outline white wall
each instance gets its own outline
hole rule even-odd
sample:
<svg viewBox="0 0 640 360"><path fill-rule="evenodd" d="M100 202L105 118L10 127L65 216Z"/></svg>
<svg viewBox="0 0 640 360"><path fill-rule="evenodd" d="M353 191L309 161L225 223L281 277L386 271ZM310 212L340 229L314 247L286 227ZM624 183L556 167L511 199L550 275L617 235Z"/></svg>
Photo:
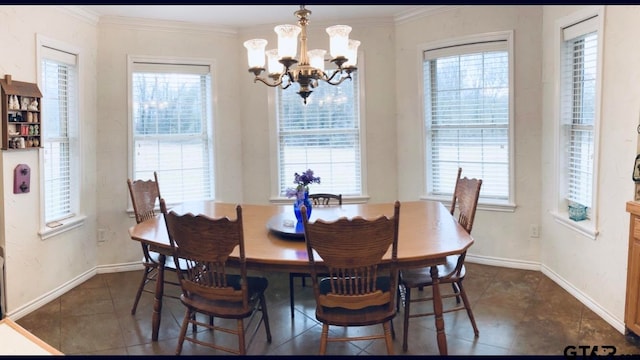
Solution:
<svg viewBox="0 0 640 360"><path fill-rule="evenodd" d="M502 212L478 210L473 231L475 242L469 252L476 259L491 263L515 263L519 266L527 267L540 261L540 239L529 237L529 224L540 224L540 208L541 180L540 173L541 119L541 6L465 6L427 16L397 25L395 45L397 75L396 90L397 106L397 141L399 145L397 154L398 172L398 189L400 201L418 199L422 194L424 174L423 157L423 130L424 126L420 88L422 64L419 55L420 46L425 43L459 38L469 35L514 30L515 85L515 142L515 199L517 207L515 212Z"/></svg>
<svg viewBox="0 0 640 360"><path fill-rule="evenodd" d="M611 323L621 322L624 310L628 220L624 202L632 199L631 164L638 149L636 129L640 108L639 69L640 51L632 47L639 29L640 6L608 6L606 15L599 191L599 236L596 241L583 238L555 222L548 213L554 200L550 180L554 172L553 143L553 25L556 19L582 7L550 6L467 6L398 23L378 22L369 23L347 22L354 27L352 37L361 40L364 57L366 131L368 187L371 202L418 199L422 194L422 125L418 47L422 43L480 33L513 30L515 42L515 158L516 210L512 212L479 211L474 229L475 243L469 253L478 261L541 269L597 309ZM86 226L52 239L40 241L35 224L28 221L40 205L37 180L30 195L11 194L13 167L22 162L37 170L36 151L2 152L3 201L0 245L6 246L8 311L15 312L97 268L115 269L136 263L140 257L139 245L129 239L127 230L135 222L126 212L128 196L125 183L128 173L126 55L173 56L214 60L216 147L216 196L223 202L268 203L270 191L269 87L254 83L246 70L243 40L272 32L269 27L242 30L240 34L168 23L138 22L135 26L108 18L97 26L46 7L1 6L0 11L0 40L3 45L0 73L12 74L15 80L35 82L35 32L84 48L90 59L86 69L84 129L84 208L89 218ZM312 47L328 47L323 25L312 22L309 36ZM540 239L528 237L531 223L542 225ZM107 242L97 245L96 228L107 230ZM31 279L46 277L37 283Z"/></svg>
<svg viewBox="0 0 640 360"><path fill-rule="evenodd" d="M243 121L240 108L244 103L239 100L238 83L240 75L245 75L239 63L244 63L244 59L238 59L241 46L234 31L181 24L138 21L134 23L120 23L115 19L101 19L99 29L98 76L98 134L97 157L99 162L98 175L98 228L106 230L106 241L99 244L97 264L103 265L139 263L142 256L139 244L130 239L127 229L136 222L127 212L129 195L125 180L130 176L128 172L128 115L127 56L165 56L192 59L210 60L214 65L212 80L214 101L213 113L216 160L215 168L216 198L221 201L242 202L242 143L241 125ZM163 180L159 178L161 190Z"/></svg>
<svg viewBox="0 0 640 360"><path fill-rule="evenodd" d="M94 272L97 261L96 254L96 189L95 185L96 163L96 85L95 76L96 70L97 36L95 24L56 7L34 6L0 6L0 42L2 49L0 60L0 76L11 73L13 80L37 83L36 64L36 33L48 38L63 42L81 50L83 60L80 77L84 82L79 85L84 90L81 95L82 105L80 114L82 145L82 212L88 216L84 226L42 241L38 235L40 219L40 176L38 151L44 150L2 151L0 157L2 164L2 193L0 245L4 247L6 258L6 310L9 316L37 305L48 293L66 285L70 281ZM26 194L13 194L13 168L22 163L31 167L31 191Z"/></svg>
<svg viewBox="0 0 640 360"><path fill-rule="evenodd" d="M555 203L553 181L544 181L542 188L542 223L541 262L547 272L583 296L582 300L593 304L600 310L600 314L621 329L624 317L629 216L625 209L626 202L633 200L634 188L631 176L638 140L636 130L638 124L640 104L640 51L636 45L636 35L640 30L640 6L606 6L604 31L599 39L604 46L602 80L602 101L600 133L600 166L597 193L599 206L598 217L599 236L593 240L584 237L554 221L550 213ZM580 6L544 6L543 19L543 110L542 117L543 133L541 178L553 180L555 162L553 150L553 132L556 125L554 118L554 82L557 76L554 72L554 59L555 53L554 28L556 20L584 9Z"/></svg>
<svg viewBox="0 0 640 360"><path fill-rule="evenodd" d="M367 188L370 202L391 202L397 199L396 154L395 74L394 59L394 27L392 21L388 20L346 21L353 29L349 37L362 41L359 50L363 64L358 70L359 76L364 77L364 112L360 114L364 122L363 140L366 145L366 151L363 155L367 159L364 165L367 176ZM270 158L277 156L270 151L269 142L274 133L270 132L269 123L270 108L268 102L269 92L275 93L275 89L253 81L253 74L247 72L246 51L242 45L245 40L256 38L265 38L268 42L267 50L277 46L277 39L272 26L264 26L254 29L245 29L238 40L241 64L239 82L242 96L240 101L243 113L242 152L244 175L243 200L247 203L268 203L272 185L269 177L274 169ZM312 14L308 30L309 49L320 48L329 51L329 38L325 31L326 27L334 24L315 22ZM331 86L322 83L318 86Z"/></svg>

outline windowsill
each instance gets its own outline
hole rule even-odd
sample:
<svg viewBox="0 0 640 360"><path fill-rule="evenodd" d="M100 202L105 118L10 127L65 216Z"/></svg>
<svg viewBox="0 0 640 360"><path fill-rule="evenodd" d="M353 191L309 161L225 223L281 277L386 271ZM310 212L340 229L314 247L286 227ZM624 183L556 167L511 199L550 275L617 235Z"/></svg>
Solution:
<svg viewBox="0 0 640 360"><path fill-rule="evenodd" d="M342 201L343 199L343 204L351 204L366 203L369 201L370 197L366 195L361 196L351 196L347 197L343 196ZM287 205L293 203L293 198L279 197L273 197L269 199L270 203L278 205Z"/></svg>
<svg viewBox="0 0 640 360"><path fill-rule="evenodd" d="M599 233L596 227L596 225L592 220L588 219L581 221L574 221L570 219L568 213L564 212L555 211L550 213L554 218L555 221L565 226L570 229L575 231L584 236L590 239L595 240Z"/></svg>
<svg viewBox="0 0 640 360"><path fill-rule="evenodd" d="M480 199L478 202L477 207L478 210L490 211L509 212L514 212L517 206L518 205L505 201L497 201L499 200L492 201L484 199ZM444 196L430 195L425 196L421 196L421 200L425 200L438 201L442 203L445 207L449 208L451 203L452 195Z"/></svg>
<svg viewBox="0 0 640 360"><path fill-rule="evenodd" d="M61 234L84 225L86 218L85 214L84 215L76 216L62 220L57 222L61 224L59 226L53 227L44 226L38 233L42 241L47 239Z"/></svg>

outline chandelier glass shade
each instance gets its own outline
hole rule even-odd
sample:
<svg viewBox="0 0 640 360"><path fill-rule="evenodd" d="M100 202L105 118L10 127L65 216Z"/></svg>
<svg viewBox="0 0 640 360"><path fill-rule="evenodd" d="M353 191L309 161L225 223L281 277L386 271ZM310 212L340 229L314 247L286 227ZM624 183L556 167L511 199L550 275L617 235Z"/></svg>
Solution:
<svg viewBox="0 0 640 360"><path fill-rule="evenodd" d="M347 79L351 79L351 73L357 71L357 52L360 41L349 39L351 27L344 25L329 26L326 31L330 38L330 62L334 63L337 68L329 72L325 71L325 58L327 51L320 49L307 50L307 26L310 13L302 4L299 11L294 12L298 19L298 25L277 25L274 30L278 37L278 44L277 48L266 50L267 40L261 39L252 39L244 42L244 46L247 50L249 72L254 74L254 82L260 82L270 87L280 87L284 90L294 83L299 83L299 93L306 105L308 97L318 85L320 81L333 85L338 85ZM267 75L260 76L267 69ZM300 49L298 58L298 44ZM265 61L267 66L265 70Z"/></svg>

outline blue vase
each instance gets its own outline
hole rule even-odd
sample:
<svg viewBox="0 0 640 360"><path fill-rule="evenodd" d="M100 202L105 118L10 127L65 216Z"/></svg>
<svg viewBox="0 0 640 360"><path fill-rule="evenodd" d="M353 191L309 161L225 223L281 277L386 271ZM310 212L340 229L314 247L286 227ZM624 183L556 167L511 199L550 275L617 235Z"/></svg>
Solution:
<svg viewBox="0 0 640 360"><path fill-rule="evenodd" d="M306 207L307 217L309 220L312 210L312 204L308 196L308 191L305 191L303 199L296 199L293 204L295 216L298 222L302 222L302 215L300 210L303 204Z"/></svg>

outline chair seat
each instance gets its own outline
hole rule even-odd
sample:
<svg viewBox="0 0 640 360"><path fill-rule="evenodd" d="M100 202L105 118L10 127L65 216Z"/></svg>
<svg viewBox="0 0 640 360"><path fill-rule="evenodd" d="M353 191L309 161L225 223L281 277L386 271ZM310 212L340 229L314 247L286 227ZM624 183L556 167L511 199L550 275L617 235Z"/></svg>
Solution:
<svg viewBox="0 0 640 360"><path fill-rule="evenodd" d="M263 277L257 277L247 276L249 300L250 305L246 310L240 302L235 302L219 300L213 300L194 294L188 297L183 294L179 297L184 305L198 309L198 311L212 315L216 317L233 319L244 318L251 314L254 306L260 299L260 295L264 293L268 285L268 280ZM241 290L241 279L240 275L227 275L227 284L231 286L236 290Z"/></svg>
<svg viewBox="0 0 640 360"><path fill-rule="evenodd" d="M157 267L159 265L159 261L160 255L159 253L153 251L149 251L150 262L147 262L143 259L148 265L155 266ZM177 270L173 256L167 255L165 259L165 268L166 270L175 271ZM179 259L182 268L186 268L186 263L183 259Z"/></svg>
<svg viewBox="0 0 640 360"><path fill-rule="evenodd" d="M430 272L430 267L425 268L409 269L405 269L400 272L400 280L402 284L410 288L425 287L432 285L432 278ZM446 264L438 265L438 271L440 282L455 282L464 279L466 272L464 265L462 267L458 276L455 271L458 259L458 256L448 256Z"/></svg>

